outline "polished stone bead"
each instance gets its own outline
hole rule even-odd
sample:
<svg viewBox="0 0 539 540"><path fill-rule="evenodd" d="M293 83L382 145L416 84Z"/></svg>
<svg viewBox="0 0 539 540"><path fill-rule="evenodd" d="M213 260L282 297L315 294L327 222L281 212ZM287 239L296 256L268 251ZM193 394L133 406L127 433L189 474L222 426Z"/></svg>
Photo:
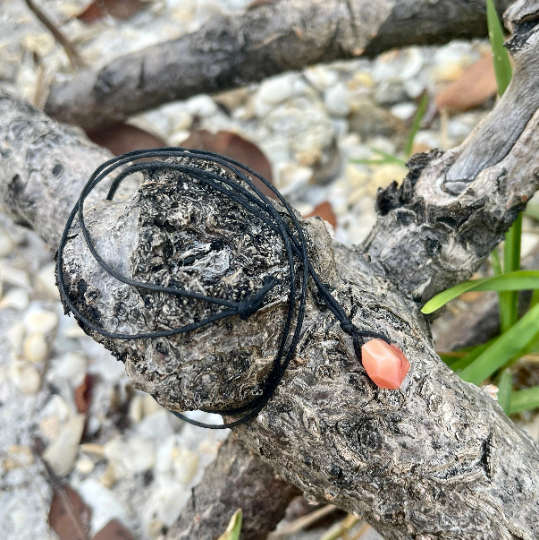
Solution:
<svg viewBox="0 0 539 540"><path fill-rule="evenodd" d="M401 350L395 346L380 339L372 339L363 345L361 349L362 359L362 363L369 377L379 388L388 389L398 389L401 385L410 367L410 364Z"/></svg>

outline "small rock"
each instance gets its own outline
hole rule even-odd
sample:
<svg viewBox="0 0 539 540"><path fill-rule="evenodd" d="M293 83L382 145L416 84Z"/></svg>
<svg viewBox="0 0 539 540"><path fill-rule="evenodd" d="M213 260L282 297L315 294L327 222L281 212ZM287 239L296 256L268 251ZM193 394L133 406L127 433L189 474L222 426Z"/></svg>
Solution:
<svg viewBox="0 0 539 540"><path fill-rule="evenodd" d="M33 363L40 363L46 360L49 354L49 346L43 334L39 333L32 333L26 337L23 347L23 353L25 358Z"/></svg>
<svg viewBox="0 0 539 540"><path fill-rule="evenodd" d="M434 81L438 83L443 82L454 82L461 78L464 72L464 68L463 64L460 60L442 64L437 66L432 70L431 75Z"/></svg>
<svg viewBox="0 0 539 540"><path fill-rule="evenodd" d="M58 476L62 477L68 474L72 470L76 460L78 450L78 446L83 432L85 420L85 415L75 415L61 427L60 432L56 441L49 445L43 454L43 457Z"/></svg>
<svg viewBox="0 0 539 540"><path fill-rule="evenodd" d="M164 409L149 393L144 393L142 396L142 410L143 418L157 412L164 411Z"/></svg>
<svg viewBox="0 0 539 540"><path fill-rule="evenodd" d="M390 51L378 56L374 64L373 77L376 82L395 81L404 81L412 78L418 74L423 65L423 56L421 50L417 47L409 47L411 48Z"/></svg>
<svg viewBox="0 0 539 540"><path fill-rule="evenodd" d="M81 353L67 352L53 360L52 365L53 376L60 379L67 379L71 381L76 385L80 384L86 373L88 365L87 360Z"/></svg>
<svg viewBox="0 0 539 540"><path fill-rule="evenodd" d="M371 74L367 72L356 72L353 76L352 81L357 84L368 89L372 89L374 85L374 81ZM354 84L354 89L356 88Z"/></svg>
<svg viewBox="0 0 539 540"><path fill-rule="evenodd" d="M94 463L89 457L83 456L76 461L75 467L78 472L82 475L86 476L93 471L95 467Z"/></svg>
<svg viewBox="0 0 539 540"><path fill-rule="evenodd" d="M180 110L174 115L173 120L173 124L172 131L176 132L189 130L193 122L193 118L191 114L185 110Z"/></svg>
<svg viewBox="0 0 539 540"><path fill-rule="evenodd" d="M390 109L390 113L402 120L405 121L411 118L415 113L417 109L417 105L412 102L406 102L399 104L395 105Z"/></svg>
<svg viewBox="0 0 539 540"><path fill-rule="evenodd" d="M328 68L324 66L317 66L312 68L305 70L304 75L308 81L320 91L323 91L330 87L336 85L339 79L337 72L332 69Z"/></svg>
<svg viewBox="0 0 539 540"><path fill-rule="evenodd" d="M0 308L5 309L14 309L20 311L27 309L29 302L29 295L27 289L18 288L14 288L7 292L4 296L0 302Z"/></svg>
<svg viewBox="0 0 539 540"><path fill-rule="evenodd" d="M367 184L369 179L369 175L362 169L358 166L353 164L348 164L345 170L345 176L348 182L350 188L354 190L365 187Z"/></svg>
<svg viewBox="0 0 539 540"><path fill-rule="evenodd" d="M157 514L158 521L160 521L167 526L171 526L179 516L183 507L189 498L189 490L186 490L184 486L179 485L174 479L163 477L159 477L159 488L152 502Z"/></svg>
<svg viewBox="0 0 539 540"><path fill-rule="evenodd" d="M143 413L143 401L142 396L136 394L131 400L129 407L129 418L133 424L139 423L142 419Z"/></svg>
<svg viewBox="0 0 539 540"><path fill-rule="evenodd" d="M40 429L41 433L45 436L48 441L52 443L57 439L60 431L60 421L58 415L51 415L43 419L40 423Z"/></svg>
<svg viewBox="0 0 539 540"><path fill-rule="evenodd" d="M118 437L108 442L105 446L105 454L113 468L115 477L118 479L122 478L151 469L155 463L155 454L152 443L147 438L136 436L124 441Z"/></svg>
<svg viewBox="0 0 539 540"><path fill-rule="evenodd" d="M25 271L11 266L1 262L0 265L0 280L11 285L15 287L22 287L28 289L30 286L30 281L28 275Z"/></svg>
<svg viewBox="0 0 539 540"><path fill-rule="evenodd" d="M385 107L389 107L409 100L408 94L402 81L395 81L383 80L377 87L373 95L376 102L380 105Z"/></svg>
<svg viewBox="0 0 539 540"><path fill-rule="evenodd" d="M16 469L20 467L27 467L32 464L34 460L32 451L29 447L20 445L11 445L7 451L7 456L4 460L2 464L3 468L8 471Z"/></svg>
<svg viewBox="0 0 539 540"><path fill-rule="evenodd" d="M402 141L407 131L407 128L404 122L393 114L385 109L377 106L368 100L361 103L357 103L354 111L349 118L349 131L359 134L362 140L366 141L375 137L393 137Z"/></svg>
<svg viewBox="0 0 539 540"><path fill-rule="evenodd" d="M12 251L15 246L15 244L8 232L1 228L0 229L0 257L5 257L9 255Z"/></svg>
<svg viewBox="0 0 539 540"><path fill-rule="evenodd" d="M11 366L11 377L13 382L22 393L27 395L36 394L39 390L41 383L41 377L39 371L33 366L24 362L16 362L16 364Z"/></svg>
<svg viewBox="0 0 539 540"><path fill-rule="evenodd" d="M23 344L26 333L26 329L25 325L21 322L17 322L8 329L6 333L7 338L11 347L13 353L17 355L21 355L23 351Z"/></svg>
<svg viewBox="0 0 539 540"><path fill-rule="evenodd" d="M290 98L294 92L294 83L298 76L294 74L286 74L282 76L272 78L263 82L259 88L257 98L270 105L276 105Z"/></svg>
<svg viewBox="0 0 539 540"><path fill-rule="evenodd" d="M59 291L56 285L55 269L56 265L55 263L51 263L41 268L37 275L36 285L36 289L38 292L41 291L46 295L46 297L52 300L58 300L60 297Z"/></svg>
<svg viewBox="0 0 539 540"><path fill-rule="evenodd" d="M175 448L173 452L174 466L178 479L185 485L189 484L194 478L198 470L199 460L199 456L186 448Z"/></svg>
<svg viewBox="0 0 539 540"><path fill-rule="evenodd" d="M103 446L96 443L84 443L79 446L81 451L88 454L92 456L97 460L102 459L105 455L105 450Z"/></svg>
<svg viewBox="0 0 539 540"><path fill-rule="evenodd" d="M48 32L41 33L30 33L25 36L22 41L22 46L29 51L43 57L49 55L54 50L55 44L55 38Z"/></svg>
<svg viewBox="0 0 539 540"><path fill-rule="evenodd" d="M328 111L331 115L339 117L344 117L348 115L350 111L350 106L348 102L348 91L347 87L344 83L340 83L326 90L324 97L324 101Z"/></svg>
<svg viewBox="0 0 539 540"><path fill-rule="evenodd" d="M199 95L189 99L185 102L185 106L187 110L191 115L200 117L205 118L214 115L218 110L216 103L207 95Z"/></svg>
<svg viewBox="0 0 539 540"><path fill-rule="evenodd" d="M309 183L313 177L313 172L311 168L307 167L302 167L289 162L278 168L277 186L282 194L287 194Z"/></svg>
<svg viewBox="0 0 539 540"><path fill-rule="evenodd" d="M127 508L118 500L113 492L105 487L98 481L92 478L88 478L81 482L78 490L85 503L92 508L91 536L104 527L113 519L117 519L130 528L131 522Z"/></svg>
<svg viewBox="0 0 539 540"><path fill-rule="evenodd" d="M71 415L74 410L75 409L71 409L67 402L58 394L53 394L47 402L43 408L42 413L44 417L52 416L56 416L60 423L64 423Z"/></svg>
<svg viewBox="0 0 539 540"><path fill-rule="evenodd" d="M425 84L423 81L413 78L415 79L409 79L404 81L404 87L407 94L411 99L417 99L424 92L425 88Z"/></svg>
<svg viewBox="0 0 539 540"><path fill-rule="evenodd" d="M46 334L55 330L58 325L58 315L54 312L38 309L33 309L26 314L23 320L29 333L37 333Z"/></svg>
<svg viewBox="0 0 539 540"><path fill-rule="evenodd" d="M260 119L264 118L269 115L270 112L274 110L275 106L264 101L258 98L258 95L254 95L249 101L248 107L252 108L256 117Z"/></svg>
<svg viewBox="0 0 539 540"><path fill-rule="evenodd" d="M499 389L496 385L488 384L490 385L485 385L481 387L481 390L485 393L492 399L496 401L498 401L498 399L497 395L499 391Z"/></svg>
<svg viewBox="0 0 539 540"><path fill-rule="evenodd" d="M235 89L223 92L213 96L214 101L227 109L228 111L232 111L245 104L249 96L249 90L245 87Z"/></svg>

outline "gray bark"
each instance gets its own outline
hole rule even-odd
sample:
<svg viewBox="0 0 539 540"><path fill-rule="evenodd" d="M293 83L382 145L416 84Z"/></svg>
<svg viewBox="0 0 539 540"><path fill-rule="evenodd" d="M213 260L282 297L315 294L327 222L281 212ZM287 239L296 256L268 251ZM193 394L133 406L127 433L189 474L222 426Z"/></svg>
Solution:
<svg viewBox="0 0 539 540"><path fill-rule="evenodd" d="M482 126L458 149L417 156L410 163L410 173L401 188L391 187L379 196L380 219L366 243L352 250L332 242L323 224L317 218L303 221L313 265L358 327L386 334L407 355L412 367L399 391L379 390L370 380L356 358L350 342L313 289L309 292L306 318L298 351L273 398L255 420L234 429L239 440L284 478L312 497L365 517L387 540L435 539L532 540L539 537L539 448L507 418L490 396L455 376L435 355L427 321L418 310L423 302L438 292L470 276L498 241L539 185L539 175L535 159L539 146L539 110L511 108L528 118L512 145L502 156L495 140L485 146ZM284 276L281 241L234 204L194 185L188 198L174 186L186 179L167 173L148 177L132 199L110 203L100 202L87 210L87 222L97 248L110 263L132 277L166 284L174 278L190 289L237 299L246 291L258 289L265 275ZM135 386L156 395L163 405L172 409L231 408L256 396L272 362L286 306L287 291L284 284L272 290L263 309L246 321L228 320L177 338L130 342L107 340L85 329L122 359ZM36 212L55 182L42 141L46 128L62 130L38 112L24 107L4 96L0 101L2 167L0 171L0 195L19 217L27 220L52 243L65 217L66 199L74 200L78 192L63 184L66 198L61 204L49 197L54 212ZM69 292L83 313L93 314L107 330L130 332L182 325L194 316L205 316L211 311L203 305L145 294L125 287L106 276L89 255L76 227L66 249L66 273ZM524 23L514 24L515 64L519 70L518 55L536 51L539 32L530 13ZM482 148L478 159L490 166L476 173L473 159L458 177L467 181L457 190L446 174L469 147ZM196 246L195 262L181 264L187 246ZM512 12L514 22L526 2L520 1ZM518 99L519 93L513 84L506 99ZM21 136L13 136L13 125L23 127ZM493 111L493 118L508 111L503 106Z"/></svg>
<svg viewBox="0 0 539 540"><path fill-rule="evenodd" d="M175 100L183 99L199 93L212 93L260 81L272 75L318 63L361 56L371 57L395 47L444 43L456 38L465 39L487 35L485 5L484 0L376 0L280 0L263 4L239 17L221 17L211 21L195 33L121 57L95 71L82 72L70 81L52 86L45 110L51 116L61 121L77 124L89 132L124 120L130 115ZM510 0L496 0L496 5L501 11L510 4Z"/></svg>

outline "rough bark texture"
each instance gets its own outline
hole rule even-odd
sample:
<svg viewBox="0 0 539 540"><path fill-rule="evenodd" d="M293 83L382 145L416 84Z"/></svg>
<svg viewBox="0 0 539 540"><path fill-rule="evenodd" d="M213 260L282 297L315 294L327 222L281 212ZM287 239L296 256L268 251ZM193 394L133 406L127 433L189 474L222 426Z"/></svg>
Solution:
<svg viewBox="0 0 539 540"><path fill-rule="evenodd" d="M312 64L356 57L361 55L372 56L395 47L443 43L456 38L465 39L487 35L484 0L330 0L281 0L262 3L239 17L222 17L212 21L195 33L121 57L96 71L83 72L72 80L52 87L45 109L48 114L62 121L79 125L89 131L124 120L130 115L174 100L183 99L199 93L211 93L245 85L288 70L296 70ZM510 4L510 0L496 0L496 4L501 11Z"/></svg>
<svg viewBox="0 0 539 540"><path fill-rule="evenodd" d="M443 289L471 276L539 185L536 157L539 146L539 111L515 106L514 112L527 118L509 149L501 149L488 131L491 145L484 145L485 127L480 127L459 149L414 157L402 188L391 187L379 196L380 219L365 244L353 249L334 244L319 219L304 220L311 261L357 326L385 334L409 357L412 369L397 392L375 388L356 358L351 343L312 288L309 293L305 323L297 353L275 395L256 419L234 430L244 445L269 463L277 473L312 497L365 517L387 540L430 539L534 540L539 537L539 451L532 441L509 421L497 404L478 388L459 379L435 355L426 320L419 311L421 303ZM185 178L173 173L148 177L131 200L98 204L88 211L88 225L97 247L107 261L128 274L167 283L175 279L206 294L227 294L238 297L259 287L260 277L284 273L279 241L260 223L209 191L184 191ZM95 337L119 356L137 387L156 394L160 402L169 408L229 408L255 396L271 362L284 314L287 293L285 285L275 289L264 308L246 321L231 319L182 337L129 343ZM66 252L68 287L84 312L94 314L105 328L120 331L151 330L184 323L184 317L200 316L205 307L128 290L105 275L89 257L78 230L74 229ZM56 212L35 212L54 180L47 155L39 154L32 162L33 183L28 183L27 157L41 144L46 117L5 97L0 102L3 123L0 130L3 166L0 170L1 195L19 216L27 220L52 243L65 216L65 206L50 198ZM513 50L517 69L525 69L517 57L537 51L539 11L514 26ZM447 174L470 147L482 150L478 159L490 166L477 172L473 159L460 169L458 190ZM12 123L25 126L23 141L12 136ZM505 100L519 99L519 88L512 84ZM522 0L511 13L518 23L519 8L529 8ZM16 174L21 178L19 190L9 189ZM508 110L504 104L493 113L494 118ZM67 197L76 198L76 192L64 185Z"/></svg>
<svg viewBox="0 0 539 540"><path fill-rule="evenodd" d="M233 512L238 508L242 508L243 516L242 540L265 540L268 532L274 529L276 525L284 516L287 506L299 492L297 488L278 478L271 466L244 449L232 434L220 449L217 459L208 467L200 484L193 490L193 494L180 518L167 533L167 539L178 540L210 539L219 535L226 528Z"/></svg>

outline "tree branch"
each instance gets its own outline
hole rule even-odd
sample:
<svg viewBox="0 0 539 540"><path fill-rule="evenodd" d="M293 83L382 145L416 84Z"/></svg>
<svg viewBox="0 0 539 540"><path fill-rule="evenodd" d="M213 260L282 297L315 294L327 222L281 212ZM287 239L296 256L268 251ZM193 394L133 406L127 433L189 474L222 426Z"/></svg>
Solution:
<svg viewBox="0 0 539 540"><path fill-rule="evenodd" d="M185 99L198 93L211 93L248 84L285 71L301 69L309 65L365 55L371 57L395 47L444 43L456 38L463 39L487 35L485 2L481 0L440 0L436 2L429 0L282 0L258 6L239 17L221 17L211 21L195 33L118 58L100 69L79 74L69 82L53 85L44 111L58 120L79 125L89 132L124 120L131 115L174 100ZM510 0L497 0L497 5L502 10L510 4Z"/></svg>

